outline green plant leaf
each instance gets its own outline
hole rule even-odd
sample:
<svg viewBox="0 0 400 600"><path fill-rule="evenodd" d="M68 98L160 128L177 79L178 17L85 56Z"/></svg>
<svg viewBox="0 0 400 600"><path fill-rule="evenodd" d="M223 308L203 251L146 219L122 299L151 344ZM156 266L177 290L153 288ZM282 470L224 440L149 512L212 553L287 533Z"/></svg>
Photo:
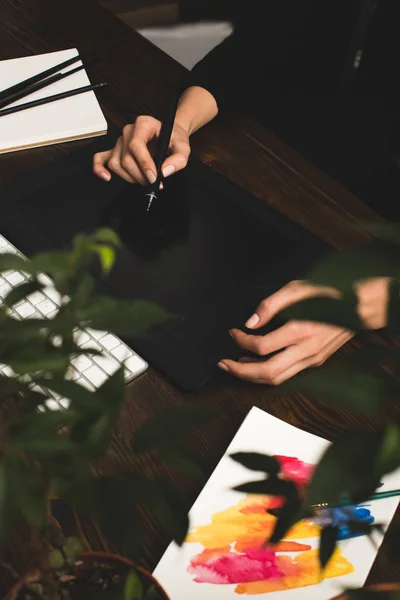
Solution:
<svg viewBox="0 0 400 600"><path fill-rule="evenodd" d="M162 459L167 465L175 470L196 478L203 478L208 470L199 457L185 448L171 447L166 447L161 449Z"/></svg>
<svg viewBox="0 0 400 600"><path fill-rule="evenodd" d="M161 525L173 538L177 545L181 546L186 538L189 528L188 512L186 507L179 492L173 483L159 479L150 481L151 487L151 492L147 499L148 506Z"/></svg>
<svg viewBox="0 0 400 600"><path fill-rule="evenodd" d="M29 466L20 460L14 459L12 464L13 472L13 492L15 504L28 522L36 528L43 529L47 522L47 509L46 502L47 498L43 483L41 476L36 467Z"/></svg>
<svg viewBox="0 0 400 600"><path fill-rule="evenodd" d="M139 576L133 569L128 574L125 584L124 589L124 600L142 600L143 596L143 586Z"/></svg>
<svg viewBox="0 0 400 600"><path fill-rule="evenodd" d="M3 272L9 270L23 271L29 273L34 273L31 263L19 255L10 253L4 253L0 255L0 272Z"/></svg>
<svg viewBox="0 0 400 600"><path fill-rule="evenodd" d="M328 285L345 291L353 289L353 282L373 277L381 277L385 276L396 277L399 272L399 265L398 256L383 243L379 241L375 241L366 245L362 245L350 248L339 252L335 251L331 255L324 259L313 269L309 275L309 279L313 282L322 285Z"/></svg>
<svg viewBox="0 0 400 600"><path fill-rule="evenodd" d="M92 457L97 458L102 456L106 449L110 440L114 421L111 419L109 414L103 414L105 415L100 415L92 425L88 431L87 439L85 442L85 446Z"/></svg>
<svg viewBox="0 0 400 600"><path fill-rule="evenodd" d="M267 495L287 497L291 497L295 494L296 488L293 482L273 477L271 478L258 481L250 482L234 487L233 490L239 492L249 494Z"/></svg>
<svg viewBox="0 0 400 600"><path fill-rule="evenodd" d="M320 565L322 570L324 570L331 558L335 550L339 531L337 526L327 526L322 529L320 537L319 554L319 559Z"/></svg>
<svg viewBox="0 0 400 600"><path fill-rule="evenodd" d="M38 253L31 259L30 263L35 273L46 273L53 279L57 288L60 287L56 284L61 278L61 280L70 275L70 264L68 252L58 251L51 252Z"/></svg>
<svg viewBox="0 0 400 600"><path fill-rule="evenodd" d="M33 280L22 284L11 290L8 294L3 300L4 304L9 307L11 307L27 297L29 295L35 292L42 290L43 286L37 281Z"/></svg>
<svg viewBox="0 0 400 600"><path fill-rule="evenodd" d="M139 554L141 538L140 522L138 512L138 504L148 497L147 481L142 478L131 476L127 477L105 476L95 480L94 504L92 508L94 514L97 514L102 530L124 555L137 560Z"/></svg>
<svg viewBox="0 0 400 600"><path fill-rule="evenodd" d="M294 524L306 517L310 516L310 512L302 507L298 492L295 496L288 498L284 504L280 509L279 514L274 529L268 542L273 545L281 541Z"/></svg>
<svg viewBox="0 0 400 600"><path fill-rule="evenodd" d="M281 471L281 466L278 460L272 456L270 456L263 454L251 452L240 452L229 456L234 461L251 470L264 472L272 475L276 475Z"/></svg>
<svg viewBox="0 0 400 600"><path fill-rule="evenodd" d="M82 543L79 538L75 537L68 537L65 542L63 546L63 550L65 555L67 559L70 564L74 564L76 558L79 553L83 552L84 548Z"/></svg>
<svg viewBox="0 0 400 600"><path fill-rule="evenodd" d="M95 302L79 310L77 314L80 322L89 324L93 329L112 331L116 334L123 336L136 335L155 325L165 322L171 315L154 303L140 300L133 301L127 300L119 300L104 296L97 296Z"/></svg>
<svg viewBox="0 0 400 600"><path fill-rule="evenodd" d="M28 356L24 359L16 357L9 360L8 363L16 373L31 374L42 372L64 373L69 365L69 361L68 356L63 355L61 352L52 351L46 353L46 355L41 357L33 356L29 359Z"/></svg>
<svg viewBox="0 0 400 600"><path fill-rule="evenodd" d="M400 245L400 227L398 223L394 222L366 222L361 225L380 239L385 241L396 245Z"/></svg>
<svg viewBox="0 0 400 600"><path fill-rule="evenodd" d="M64 566L65 562L65 560L60 550L57 549L53 550L49 553L49 562L51 567L56 570L60 569Z"/></svg>
<svg viewBox="0 0 400 600"><path fill-rule="evenodd" d="M100 410L101 402L96 392L93 392L85 388L76 382L57 377L52 379L38 378L40 379L35 378L35 382L39 385L48 389L71 401L71 408L77 411L96 411Z"/></svg>
<svg viewBox="0 0 400 600"><path fill-rule="evenodd" d="M342 327L355 332L359 331L364 328L356 311L356 305L347 301L338 299L318 297L313 297L298 302L289 307L282 312L282 318L288 319L312 321L316 321L330 324Z"/></svg>
<svg viewBox="0 0 400 600"><path fill-rule="evenodd" d="M346 433L334 443L328 446L315 469L313 477L307 489L307 502L311 505L327 502L332 505L339 505L345 497L350 499L362 489L366 488L375 483L376 478L375 474L371 468L381 444L382 436L378 433L362 431L351 431Z"/></svg>
<svg viewBox="0 0 400 600"><path fill-rule="evenodd" d="M154 584L147 589L145 594L144 596L144 600L163 600L159 591Z"/></svg>
<svg viewBox="0 0 400 600"><path fill-rule="evenodd" d="M26 390L26 385L20 383L16 378L4 376L0 376L0 400L9 400L12 396L18 392Z"/></svg>
<svg viewBox="0 0 400 600"><path fill-rule="evenodd" d="M394 423L388 426L384 434L383 441L376 458L374 471L375 471L377 477L390 473L395 470L400 466L400 427Z"/></svg>
<svg viewBox="0 0 400 600"><path fill-rule="evenodd" d="M99 258L102 271L104 274L108 274L112 268L115 261L116 253L114 248L103 244L91 244L89 247Z"/></svg>
<svg viewBox="0 0 400 600"><path fill-rule="evenodd" d="M10 528L10 514L12 511L12 504L10 501L8 463L4 459L0 466L0 549L4 546L8 536Z"/></svg>
<svg viewBox="0 0 400 600"><path fill-rule="evenodd" d="M143 452L153 448L168 447L169 444L174 445L177 440L185 438L194 431L209 423L215 412L214 410L204 406L186 404L178 409L168 412L156 415L145 423L134 435L132 442L132 448L137 452Z"/></svg>
<svg viewBox="0 0 400 600"><path fill-rule="evenodd" d="M347 367L325 367L320 369L307 371L281 385L281 390L290 390L310 394L329 403L342 404L366 414L375 415L380 413L385 396L386 385L383 379L365 370Z"/></svg>
<svg viewBox="0 0 400 600"><path fill-rule="evenodd" d="M116 247L121 247L121 241L117 233L113 230L109 228L98 228L94 233L92 237L94 241L102 243L106 243L114 245Z"/></svg>

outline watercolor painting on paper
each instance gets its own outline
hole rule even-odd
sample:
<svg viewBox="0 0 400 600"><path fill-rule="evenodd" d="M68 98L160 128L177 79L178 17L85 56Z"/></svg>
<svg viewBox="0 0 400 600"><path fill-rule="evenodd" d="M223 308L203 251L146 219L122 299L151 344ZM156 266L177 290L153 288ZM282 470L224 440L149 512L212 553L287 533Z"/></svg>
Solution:
<svg viewBox="0 0 400 600"><path fill-rule="evenodd" d="M352 536L346 524L349 518L356 518L368 523L378 522L388 525L393 517L398 503L395 497L362 505L335 510L335 522L339 527L339 545L326 570L324 580L320 581L318 554L320 526L310 521L301 521L291 528L284 539L273 548L266 546L265 542L273 530L276 518L267 511L279 507L281 500L270 496L245 495L232 491L232 487L251 479L254 475L230 459L228 455L241 451L263 452L274 455L281 465L281 472L301 489L311 478L314 467L329 442L291 426L254 407L248 416L190 512L191 530L181 550L171 543L154 574L173 600L212 600L250 597L287 600L301 598L327 600L339 593L343 588L363 585L378 551L364 535ZM384 478L382 490L400 487L400 472ZM379 533L374 539L378 548L383 538Z"/></svg>

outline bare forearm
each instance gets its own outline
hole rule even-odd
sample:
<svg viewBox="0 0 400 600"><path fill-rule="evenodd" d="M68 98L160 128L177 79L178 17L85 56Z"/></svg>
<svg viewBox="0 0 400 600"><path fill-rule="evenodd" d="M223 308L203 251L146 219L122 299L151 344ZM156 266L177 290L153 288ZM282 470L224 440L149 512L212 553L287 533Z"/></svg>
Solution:
<svg viewBox="0 0 400 600"><path fill-rule="evenodd" d="M180 125L187 132L189 136L215 118L218 113L218 108L217 103L213 95L204 88L196 86L193 86L186 89L180 97L176 118L176 123Z"/></svg>

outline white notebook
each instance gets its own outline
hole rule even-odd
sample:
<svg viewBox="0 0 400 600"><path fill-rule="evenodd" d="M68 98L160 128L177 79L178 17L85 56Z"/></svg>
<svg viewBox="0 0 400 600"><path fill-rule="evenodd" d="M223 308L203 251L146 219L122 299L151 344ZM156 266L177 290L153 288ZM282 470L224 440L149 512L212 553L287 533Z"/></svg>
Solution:
<svg viewBox="0 0 400 600"><path fill-rule="evenodd" d="M13 114L0 117L0 153L9 152L29 148L102 135L107 132L107 124L94 91L90 91L75 96L32 108ZM79 51L75 48L57 52L8 60L0 61L0 92L30 77L77 55ZM17 105L91 84L85 69L54 83L19 100L9 106ZM61 71L71 70L82 64L80 61Z"/></svg>

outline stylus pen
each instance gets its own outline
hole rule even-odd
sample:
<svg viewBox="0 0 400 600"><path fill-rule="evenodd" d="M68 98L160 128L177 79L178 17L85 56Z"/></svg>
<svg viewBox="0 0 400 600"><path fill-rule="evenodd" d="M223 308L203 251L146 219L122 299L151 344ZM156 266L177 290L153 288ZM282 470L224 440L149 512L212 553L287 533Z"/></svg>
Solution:
<svg viewBox="0 0 400 600"><path fill-rule="evenodd" d="M163 120L156 148L154 160L156 168L156 181L148 187L146 195L149 199L147 211L149 211L153 201L157 197L162 179L161 167L167 156L169 148L171 136L175 119L179 97L179 93L174 93L168 107L164 120Z"/></svg>
<svg viewBox="0 0 400 600"><path fill-rule="evenodd" d="M84 65L81 65L71 70L63 73L57 73L51 76L37 82L15 93L10 95L4 100L0 100L0 109L1 109L10 104L33 93L67 77L79 71L84 69Z"/></svg>
<svg viewBox="0 0 400 600"><path fill-rule="evenodd" d="M0 117L4 116L25 110L46 104L66 98L73 97L73 96L88 92L107 85L106 81L98 84L89 85L53 95L33 101L14 106L0 110Z"/></svg>
<svg viewBox="0 0 400 600"><path fill-rule="evenodd" d="M0 101L5 102L9 97L34 84L52 75L58 71L71 65L80 60L79 54L71 58L41 72L35 75L8 88L0 91Z"/></svg>

